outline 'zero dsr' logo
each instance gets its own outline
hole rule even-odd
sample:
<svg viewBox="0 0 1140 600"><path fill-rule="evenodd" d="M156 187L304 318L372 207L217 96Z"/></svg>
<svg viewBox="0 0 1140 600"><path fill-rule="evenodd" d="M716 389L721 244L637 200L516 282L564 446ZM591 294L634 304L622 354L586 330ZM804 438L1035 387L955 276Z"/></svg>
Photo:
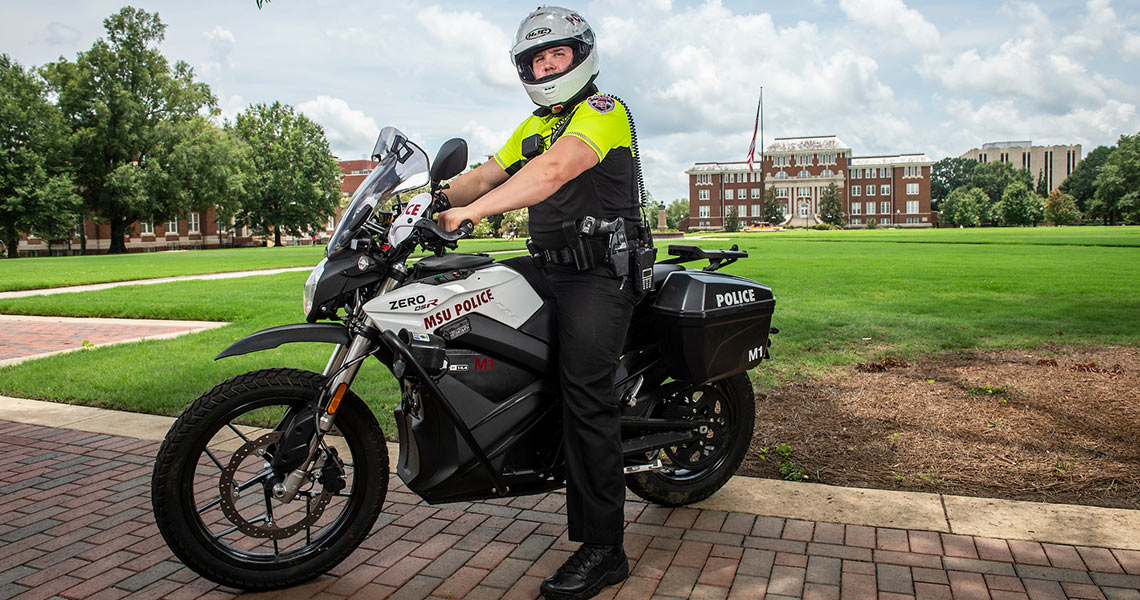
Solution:
<svg viewBox="0 0 1140 600"><path fill-rule="evenodd" d="M551 33L551 29L543 27L537 28L527 33L525 37L528 40L532 40L545 35Z"/></svg>

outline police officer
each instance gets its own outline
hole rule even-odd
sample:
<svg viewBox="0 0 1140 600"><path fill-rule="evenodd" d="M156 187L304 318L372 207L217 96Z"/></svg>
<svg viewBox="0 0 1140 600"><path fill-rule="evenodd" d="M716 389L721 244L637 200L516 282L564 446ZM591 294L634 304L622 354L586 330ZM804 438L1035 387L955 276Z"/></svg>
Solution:
<svg viewBox="0 0 1140 600"><path fill-rule="evenodd" d="M599 93L593 82L600 70L594 34L585 20L574 11L552 6L538 8L521 22L511 53L525 90L539 108L521 123L493 160L456 179L445 193L452 207L437 216L442 228L454 231L465 219L477 224L483 217L529 206L529 225L533 249L557 309L559 371L564 425L563 447L566 456L569 538L582 544L563 566L541 584L546 598L565 599L591 598L606 586L624 581L629 569L622 544L625 488L620 433L620 409L613 390L615 371L636 298L629 282L618 278L604 261L606 237L580 239L568 233L585 218L608 219L619 217L634 225L640 216L631 130L625 107L613 97ZM585 264L572 258L575 244L588 246L592 260Z"/></svg>

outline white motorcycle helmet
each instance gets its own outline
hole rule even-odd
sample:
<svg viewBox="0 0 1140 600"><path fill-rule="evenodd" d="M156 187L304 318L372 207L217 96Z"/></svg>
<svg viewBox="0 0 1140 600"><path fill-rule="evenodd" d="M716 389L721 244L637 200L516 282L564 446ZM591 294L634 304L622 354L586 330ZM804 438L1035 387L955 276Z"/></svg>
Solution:
<svg viewBox="0 0 1140 600"><path fill-rule="evenodd" d="M545 6L538 8L522 21L517 31L511 54L522 83L532 101L541 107L551 109L569 101L590 85L599 72L599 64L595 46L595 36L588 23L574 11L556 6ZM536 78L532 68L532 58L538 51L558 46L570 46L574 52L573 62L566 71L541 78Z"/></svg>

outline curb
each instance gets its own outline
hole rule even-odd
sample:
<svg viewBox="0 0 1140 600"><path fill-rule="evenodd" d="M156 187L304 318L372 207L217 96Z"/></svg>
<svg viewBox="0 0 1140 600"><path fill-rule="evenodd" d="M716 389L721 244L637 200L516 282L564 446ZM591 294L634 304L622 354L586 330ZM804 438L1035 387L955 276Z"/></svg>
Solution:
<svg viewBox="0 0 1140 600"><path fill-rule="evenodd" d="M1140 510L1133 510L968 497L929 493L866 489L735 476L711 498L690 506L700 509L738 512L771 517L899 529L918 529L944 533L1083 546L1098 546L1140 551ZM0 419L24 423L161 441L175 418L0 396ZM394 468L399 446L389 442L390 468Z"/></svg>

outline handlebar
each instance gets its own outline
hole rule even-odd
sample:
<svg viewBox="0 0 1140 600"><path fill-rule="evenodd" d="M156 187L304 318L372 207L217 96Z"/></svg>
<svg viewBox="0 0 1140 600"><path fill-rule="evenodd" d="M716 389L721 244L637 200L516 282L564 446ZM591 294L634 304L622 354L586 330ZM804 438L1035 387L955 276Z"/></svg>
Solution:
<svg viewBox="0 0 1140 600"><path fill-rule="evenodd" d="M424 230L447 244L449 247L454 248L459 240L469 236L473 232L474 224L469 220L464 220L456 230L448 232L443 230L434 220L425 218L419 220L414 224L414 228Z"/></svg>

